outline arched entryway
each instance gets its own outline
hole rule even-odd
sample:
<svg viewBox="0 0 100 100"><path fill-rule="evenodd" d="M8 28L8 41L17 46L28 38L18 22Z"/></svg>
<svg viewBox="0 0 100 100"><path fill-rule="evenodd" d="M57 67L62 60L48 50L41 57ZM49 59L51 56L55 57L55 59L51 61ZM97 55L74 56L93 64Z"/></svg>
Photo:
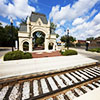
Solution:
<svg viewBox="0 0 100 100"><path fill-rule="evenodd" d="M28 42L24 42L23 45L23 51L29 51L29 43Z"/></svg>
<svg viewBox="0 0 100 100"><path fill-rule="evenodd" d="M48 48L49 50L53 50L54 45L55 44L51 42L50 44L49 42Z"/></svg>
<svg viewBox="0 0 100 100"><path fill-rule="evenodd" d="M33 33L32 44L32 49L35 50L44 50L45 48L45 34L44 33L40 31L37 31Z"/></svg>

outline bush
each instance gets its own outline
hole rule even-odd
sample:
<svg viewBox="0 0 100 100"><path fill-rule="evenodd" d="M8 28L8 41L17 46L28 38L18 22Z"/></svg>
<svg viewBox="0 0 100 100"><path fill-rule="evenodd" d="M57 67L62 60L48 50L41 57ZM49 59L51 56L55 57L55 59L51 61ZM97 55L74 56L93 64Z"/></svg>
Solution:
<svg viewBox="0 0 100 100"><path fill-rule="evenodd" d="M94 49L90 49L87 51L96 52L100 53L100 48L92 48Z"/></svg>
<svg viewBox="0 0 100 100"><path fill-rule="evenodd" d="M25 53L21 51L12 51L14 52L9 52L5 54L4 59L4 61L11 60L26 59L32 58L32 54L27 52L28 53Z"/></svg>
<svg viewBox="0 0 100 100"><path fill-rule="evenodd" d="M22 58L25 59L27 59L32 58L32 54L27 52L25 54L24 52Z"/></svg>
<svg viewBox="0 0 100 100"><path fill-rule="evenodd" d="M73 50L64 50L60 51L63 56L73 55L77 55L78 54L77 51Z"/></svg>
<svg viewBox="0 0 100 100"><path fill-rule="evenodd" d="M80 43L76 43L76 47L81 47L81 44Z"/></svg>

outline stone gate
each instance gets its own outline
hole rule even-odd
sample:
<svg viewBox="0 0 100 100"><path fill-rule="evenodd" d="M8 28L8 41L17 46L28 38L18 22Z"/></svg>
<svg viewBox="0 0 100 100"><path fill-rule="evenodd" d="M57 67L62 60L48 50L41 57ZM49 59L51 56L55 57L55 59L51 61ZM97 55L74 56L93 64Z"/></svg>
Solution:
<svg viewBox="0 0 100 100"><path fill-rule="evenodd" d="M46 16L43 14L32 12L30 17L28 16L26 24L24 24L20 25L20 28L18 33L19 41L19 50L23 51L23 45L26 41L29 45L29 47L28 51L32 52L32 46L35 46L33 45L32 44L32 38L34 38L33 35L34 33L39 31L44 33L45 35L44 47L45 51L48 51L49 50L48 47L51 42L53 45L53 50L57 49L56 48L56 35L53 30L51 30L50 26L50 22L48 21L47 20Z"/></svg>

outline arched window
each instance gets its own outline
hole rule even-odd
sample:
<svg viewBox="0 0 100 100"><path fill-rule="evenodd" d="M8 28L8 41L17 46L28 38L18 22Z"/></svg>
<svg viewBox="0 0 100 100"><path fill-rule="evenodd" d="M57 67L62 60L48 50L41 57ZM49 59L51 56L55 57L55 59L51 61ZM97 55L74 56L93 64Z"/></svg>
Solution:
<svg viewBox="0 0 100 100"><path fill-rule="evenodd" d="M51 44L50 42L48 47L50 51L51 49L52 51L54 43L51 42Z"/></svg>
<svg viewBox="0 0 100 100"><path fill-rule="evenodd" d="M33 47L32 46L33 50L44 50L44 46L45 38L45 34L44 33L40 31L37 31L33 33L32 43Z"/></svg>
<svg viewBox="0 0 100 100"><path fill-rule="evenodd" d="M23 45L23 51L29 51L29 43L28 42L24 42Z"/></svg>

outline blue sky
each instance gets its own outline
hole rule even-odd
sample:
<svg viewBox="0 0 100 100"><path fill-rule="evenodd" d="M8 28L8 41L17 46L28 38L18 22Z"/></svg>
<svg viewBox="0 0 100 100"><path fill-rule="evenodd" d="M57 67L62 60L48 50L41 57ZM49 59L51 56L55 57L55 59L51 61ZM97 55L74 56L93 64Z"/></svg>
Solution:
<svg viewBox="0 0 100 100"><path fill-rule="evenodd" d="M19 25L21 19L24 18L25 18L31 14L31 11L33 11L45 14L47 17L47 19L53 21L57 26L57 28L55 32L60 35L59 39L62 35L65 35L66 33L62 27L60 26L64 26L67 31L67 28L69 28L70 32L70 34L78 39L82 39L83 40L87 38L88 37L92 37L92 36L96 37L100 36L100 0L0 0L0 21L3 25L4 26L8 24L10 24L10 20L8 20L12 17L14 21L14 25L17 26Z"/></svg>

